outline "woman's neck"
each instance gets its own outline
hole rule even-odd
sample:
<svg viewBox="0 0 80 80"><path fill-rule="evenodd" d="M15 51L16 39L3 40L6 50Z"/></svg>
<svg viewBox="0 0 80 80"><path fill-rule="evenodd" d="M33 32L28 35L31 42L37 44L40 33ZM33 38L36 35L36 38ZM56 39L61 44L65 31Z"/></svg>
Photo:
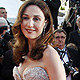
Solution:
<svg viewBox="0 0 80 80"><path fill-rule="evenodd" d="M32 49L35 45L36 40L28 40L29 50L30 52Z"/></svg>

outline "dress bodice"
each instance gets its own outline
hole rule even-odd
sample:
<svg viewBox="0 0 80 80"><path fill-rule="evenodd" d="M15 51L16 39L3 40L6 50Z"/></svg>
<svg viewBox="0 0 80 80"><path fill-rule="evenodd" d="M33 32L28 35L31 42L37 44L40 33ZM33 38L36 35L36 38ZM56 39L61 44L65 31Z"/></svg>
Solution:
<svg viewBox="0 0 80 80"><path fill-rule="evenodd" d="M45 69L41 67L35 67L31 68L23 73L23 79L21 77L18 71L18 67L15 66L13 70L13 75L15 80L50 80L49 79L48 75Z"/></svg>

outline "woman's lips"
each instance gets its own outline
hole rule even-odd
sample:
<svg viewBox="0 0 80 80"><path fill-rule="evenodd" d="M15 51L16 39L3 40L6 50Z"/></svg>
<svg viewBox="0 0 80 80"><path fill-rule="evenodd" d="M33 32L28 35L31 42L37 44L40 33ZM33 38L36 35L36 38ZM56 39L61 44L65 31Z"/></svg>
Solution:
<svg viewBox="0 0 80 80"><path fill-rule="evenodd" d="M25 30L29 33L31 33L36 30L31 29L27 29Z"/></svg>

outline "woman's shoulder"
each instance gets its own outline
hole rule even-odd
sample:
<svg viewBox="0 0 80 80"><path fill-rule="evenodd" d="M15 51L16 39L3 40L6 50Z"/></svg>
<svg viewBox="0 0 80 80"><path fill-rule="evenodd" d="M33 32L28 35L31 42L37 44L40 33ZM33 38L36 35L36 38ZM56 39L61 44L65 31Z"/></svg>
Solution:
<svg viewBox="0 0 80 80"><path fill-rule="evenodd" d="M53 53L58 52L50 45L48 45L44 52L51 53Z"/></svg>
<svg viewBox="0 0 80 80"><path fill-rule="evenodd" d="M44 57L48 56L49 57L53 57L59 54L57 52L51 45L48 45L48 46L45 50L43 54L44 54Z"/></svg>

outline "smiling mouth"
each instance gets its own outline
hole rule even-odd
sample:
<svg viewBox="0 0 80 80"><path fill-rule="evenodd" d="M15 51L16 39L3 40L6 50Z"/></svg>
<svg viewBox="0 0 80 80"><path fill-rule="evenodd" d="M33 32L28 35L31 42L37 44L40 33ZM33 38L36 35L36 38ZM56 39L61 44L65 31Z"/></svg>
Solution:
<svg viewBox="0 0 80 80"><path fill-rule="evenodd" d="M31 32L36 31L31 29L26 29L26 31L29 33L33 33Z"/></svg>

